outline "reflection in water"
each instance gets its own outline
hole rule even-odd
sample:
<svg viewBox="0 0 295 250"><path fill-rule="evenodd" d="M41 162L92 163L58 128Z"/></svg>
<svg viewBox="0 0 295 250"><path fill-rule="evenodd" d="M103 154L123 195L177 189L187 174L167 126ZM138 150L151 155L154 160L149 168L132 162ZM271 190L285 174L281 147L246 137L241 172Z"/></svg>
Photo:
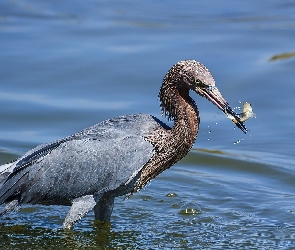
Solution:
<svg viewBox="0 0 295 250"><path fill-rule="evenodd" d="M121 233L113 232L109 223L101 224L97 222L93 224L93 225L90 231L85 232L69 230L52 230L44 228L34 228L22 225L6 225L0 224L0 246L5 246L5 249L16 249L25 247L28 249L34 248L35 249L43 249L45 245L47 248L54 248L62 246L62 249L73 249L96 248L102 247L113 248L120 247L121 245L127 248L135 246L136 238L131 230L130 232L126 231Z"/></svg>

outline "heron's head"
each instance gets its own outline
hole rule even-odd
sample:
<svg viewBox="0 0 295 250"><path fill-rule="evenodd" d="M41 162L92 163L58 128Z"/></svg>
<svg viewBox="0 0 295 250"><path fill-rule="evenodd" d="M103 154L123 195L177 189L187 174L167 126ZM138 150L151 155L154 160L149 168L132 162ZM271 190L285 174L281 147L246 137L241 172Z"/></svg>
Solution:
<svg viewBox="0 0 295 250"><path fill-rule="evenodd" d="M214 79L209 70L201 63L194 60L185 60L179 62L172 67L166 76L168 81L176 86L179 90L184 89L190 89L194 91L198 94L212 102L216 106L223 112L227 115L231 115L234 119L233 120L237 127L241 129L244 133L248 132L244 124L240 119L240 118L232 109L223 97L215 85Z"/></svg>

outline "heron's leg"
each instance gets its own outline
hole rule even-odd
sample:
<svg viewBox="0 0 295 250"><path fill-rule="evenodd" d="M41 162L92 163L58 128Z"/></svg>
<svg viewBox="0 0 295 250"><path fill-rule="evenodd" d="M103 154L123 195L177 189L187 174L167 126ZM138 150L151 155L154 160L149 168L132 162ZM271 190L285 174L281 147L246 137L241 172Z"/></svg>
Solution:
<svg viewBox="0 0 295 250"><path fill-rule="evenodd" d="M95 199L94 199L93 195L87 195L79 198L74 199L72 203L72 205L67 215L63 224L63 228L65 229L69 229L73 227L76 222L80 219L87 213L91 210L92 210L96 203Z"/></svg>
<svg viewBox="0 0 295 250"><path fill-rule="evenodd" d="M95 218L95 220L99 220L105 222L111 221L110 220L110 218L113 210L114 202L114 197L106 196L102 196L97 203L94 208Z"/></svg>

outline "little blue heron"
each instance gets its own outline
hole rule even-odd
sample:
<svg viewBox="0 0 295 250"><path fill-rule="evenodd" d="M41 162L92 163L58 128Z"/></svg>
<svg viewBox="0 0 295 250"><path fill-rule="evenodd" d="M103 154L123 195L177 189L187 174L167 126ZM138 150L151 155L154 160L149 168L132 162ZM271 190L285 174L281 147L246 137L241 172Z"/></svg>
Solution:
<svg viewBox="0 0 295 250"><path fill-rule="evenodd" d="M200 121L198 109L194 101L189 95L189 89L209 100L226 114L229 114L235 118L235 123L245 134L247 130L240 118L230 107L216 87L214 79L208 69L202 64L194 60L183 60L172 66L164 78L159 93L162 111L168 118L174 120L174 124L172 128L162 122L152 115L142 114L135 114L123 116L107 120L85 129L73 135L50 143L40 145L14 161L0 166L0 204L7 203L0 215L16 210L24 203L41 204L72 205L63 224L63 228L72 228L76 222L88 212L93 209L95 214L95 219L106 222L110 220L115 197L132 194L141 189L149 182L162 172L176 163L188 153L196 139Z"/></svg>

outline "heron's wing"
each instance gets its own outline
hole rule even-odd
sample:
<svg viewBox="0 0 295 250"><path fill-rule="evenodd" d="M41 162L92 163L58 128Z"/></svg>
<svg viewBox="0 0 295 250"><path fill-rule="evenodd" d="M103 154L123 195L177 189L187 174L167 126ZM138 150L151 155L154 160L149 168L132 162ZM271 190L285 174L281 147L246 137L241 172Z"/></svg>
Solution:
<svg viewBox="0 0 295 250"><path fill-rule="evenodd" d="M37 202L43 200L66 200L71 199L85 195L113 190L129 182L130 177L136 175L153 154L153 146L143 138L159 125L152 116L144 115L131 115L109 120L103 122L64 139L50 144L44 144L29 152L19 160L13 172L8 178L3 186L0 190L0 204L9 198L19 195L21 196L21 202Z"/></svg>
<svg viewBox="0 0 295 250"><path fill-rule="evenodd" d="M51 143L45 144L40 145L33 149L29 151L22 157L18 159L11 163L1 165L0 182L0 204L4 203L8 198L13 199L19 195L21 187L19 185L20 182L24 183L28 172L30 171L32 166L38 161L42 159L64 141L65 139Z"/></svg>

